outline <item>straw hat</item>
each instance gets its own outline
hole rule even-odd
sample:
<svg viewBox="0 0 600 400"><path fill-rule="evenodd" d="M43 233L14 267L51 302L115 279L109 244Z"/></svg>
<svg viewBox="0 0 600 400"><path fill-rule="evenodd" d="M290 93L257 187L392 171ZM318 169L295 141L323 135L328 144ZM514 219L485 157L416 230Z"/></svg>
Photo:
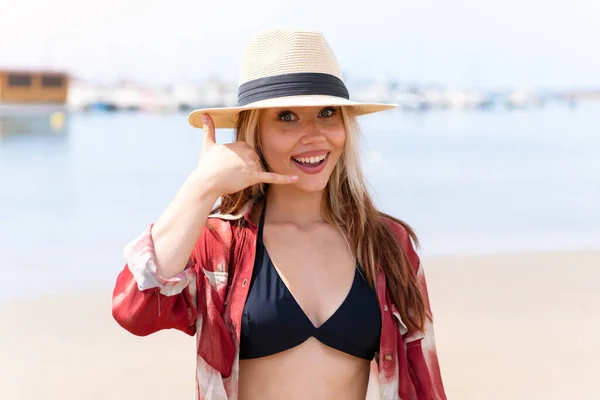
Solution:
<svg viewBox="0 0 600 400"><path fill-rule="evenodd" d="M207 113L211 115L216 128L235 128L238 115L243 110L276 107L322 106L347 106L354 115L361 115L385 110L396 106L395 104L363 103L350 100L349 93L343 81L340 67L333 51L321 32L315 30L273 29L260 33L251 40L243 53L238 90L238 103L236 107L206 108L192 111L187 121L194 127L203 128L201 115Z"/></svg>

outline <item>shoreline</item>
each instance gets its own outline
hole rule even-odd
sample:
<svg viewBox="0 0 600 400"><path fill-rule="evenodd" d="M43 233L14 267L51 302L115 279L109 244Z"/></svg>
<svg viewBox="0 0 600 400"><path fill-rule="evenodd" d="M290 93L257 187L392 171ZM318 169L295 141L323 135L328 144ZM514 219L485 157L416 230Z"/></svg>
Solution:
<svg viewBox="0 0 600 400"><path fill-rule="evenodd" d="M597 315L600 298L600 250L562 251L526 251L497 254L422 257L434 319L435 338L446 391L449 399L596 399L600 393L594 378L600 367L600 320ZM0 374L6 381L1 384L8 399L69 399L194 398L195 339L176 331L163 331L143 338L134 336L119 327L111 317L111 290L102 289L48 295L0 302L0 355Z"/></svg>
<svg viewBox="0 0 600 400"><path fill-rule="evenodd" d="M46 290L42 292L25 294L19 291L7 296L0 292L0 307L8 303L49 299L59 296L76 296L81 295L86 296L95 294L100 295L111 289L117 275L125 264L121 254L117 252L109 256L104 256L99 262L94 263L94 267L107 266L111 268L114 276L96 276L96 280L83 280L79 282L65 283L64 279L57 290ZM423 251L423 249L417 249L427 274L429 263L434 265L448 261L452 263L458 259L463 260L469 260L476 257L492 258L501 257L524 257L540 255L591 254L600 253L600 244L597 246L576 245L563 247L558 249L547 247L532 248L528 249L522 248L508 248L493 250L483 248L479 250L458 250L453 252L441 251ZM76 290L67 289L67 286L72 287L80 283ZM16 257L10 262L19 262L18 258ZM76 277L81 278L82 274ZM31 260L36 262L39 260Z"/></svg>

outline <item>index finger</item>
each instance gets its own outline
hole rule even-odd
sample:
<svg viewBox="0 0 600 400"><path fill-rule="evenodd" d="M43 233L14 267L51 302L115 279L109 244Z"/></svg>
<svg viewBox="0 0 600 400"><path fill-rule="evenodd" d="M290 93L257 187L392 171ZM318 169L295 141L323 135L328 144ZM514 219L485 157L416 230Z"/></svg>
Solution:
<svg viewBox="0 0 600 400"><path fill-rule="evenodd" d="M205 143L207 142L216 143L216 139L214 123L212 119L209 114L202 114L203 127L205 138Z"/></svg>
<svg viewBox="0 0 600 400"><path fill-rule="evenodd" d="M256 177L259 182L274 184L286 184L293 183L297 181L299 177L295 175L285 175L269 172L257 172Z"/></svg>

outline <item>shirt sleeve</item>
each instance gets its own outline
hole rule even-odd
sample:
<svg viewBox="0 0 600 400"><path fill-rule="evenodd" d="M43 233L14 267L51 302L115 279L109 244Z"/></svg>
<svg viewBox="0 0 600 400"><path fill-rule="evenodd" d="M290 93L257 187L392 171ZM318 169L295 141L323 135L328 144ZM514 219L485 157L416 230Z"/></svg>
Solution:
<svg viewBox="0 0 600 400"><path fill-rule="evenodd" d="M186 268L180 273L168 279L161 277L157 271L154 245L151 234L152 225L124 247L124 253L126 264L117 277L112 296L112 314L117 323L129 332L139 336L145 336L164 329L178 329L190 335L195 335L195 322L198 313L197 262L192 255L188 261Z"/></svg>
<svg viewBox="0 0 600 400"><path fill-rule="evenodd" d="M416 400L443 400L447 399L442 379L434 336L433 318L426 320L423 331L409 330L403 334L403 339L406 349L407 362L411 381L415 390ZM409 261L415 272L418 287L424 299L428 312L432 315L425 273L419 256L408 232L402 225L394 222L390 224L392 230L397 236Z"/></svg>
<svg viewBox="0 0 600 400"><path fill-rule="evenodd" d="M410 376L416 391L417 399L422 400L446 400L446 396L443 384L434 337L433 321L427 320L423 332L409 332L404 339L406 347ZM428 309L431 313L431 310L424 271L419 261L417 272L417 282L420 290L425 300Z"/></svg>

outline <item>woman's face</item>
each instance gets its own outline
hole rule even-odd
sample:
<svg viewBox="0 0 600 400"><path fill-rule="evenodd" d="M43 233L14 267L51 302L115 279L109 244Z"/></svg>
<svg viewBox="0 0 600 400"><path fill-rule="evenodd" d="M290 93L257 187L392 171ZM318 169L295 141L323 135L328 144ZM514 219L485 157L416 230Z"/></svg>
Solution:
<svg viewBox="0 0 600 400"><path fill-rule="evenodd" d="M300 178L294 185L303 191L322 191L327 185L330 176L343 151L346 138L346 133L340 108L331 106L323 107L308 107L276 108L264 109L260 116L259 133L262 152L267 162L269 171L287 175L296 175Z"/></svg>

